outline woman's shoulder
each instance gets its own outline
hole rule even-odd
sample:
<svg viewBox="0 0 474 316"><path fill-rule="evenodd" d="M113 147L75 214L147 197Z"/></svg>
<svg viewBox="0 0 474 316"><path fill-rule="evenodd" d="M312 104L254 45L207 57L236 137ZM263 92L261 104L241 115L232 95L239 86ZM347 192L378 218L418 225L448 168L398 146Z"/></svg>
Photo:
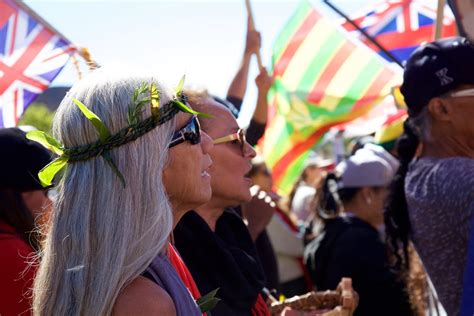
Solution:
<svg viewBox="0 0 474 316"><path fill-rule="evenodd" d="M145 277L139 276L121 291L114 305L113 314L115 316L128 315L165 315L167 316L176 315L176 312L174 304L171 298L165 290L155 283Z"/></svg>

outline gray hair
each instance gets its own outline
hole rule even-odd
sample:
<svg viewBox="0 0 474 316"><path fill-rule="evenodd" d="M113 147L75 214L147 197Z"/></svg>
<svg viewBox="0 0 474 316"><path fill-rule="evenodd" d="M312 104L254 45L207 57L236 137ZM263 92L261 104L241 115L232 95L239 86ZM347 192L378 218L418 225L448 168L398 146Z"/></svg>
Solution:
<svg viewBox="0 0 474 316"><path fill-rule="evenodd" d="M428 106L425 106L416 117L412 117L411 119L413 123L416 128L416 131L417 135L421 141L427 142L431 140L431 118L429 113Z"/></svg>
<svg viewBox="0 0 474 316"><path fill-rule="evenodd" d="M33 311L35 315L110 315L120 291L144 271L166 244L172 229L172 210L162 182L162 172L167 160L168 146L177 121L173 119L133 141L111 150L110 155L125 178L126 184L124 189L118 178L102 157L69 164L62 179L58 185L59 192L45 239L39 269L34 283L33 298ZM171 95L157 80L150 76L115 75L101 70L97 70L74 86L61 103L53 121L53 135L67 147L88 144L99 139L96 130L73 103L71 97L77 98L99 116L112 134L127 126L127 112L132 93L143 83L155 82L161 93L161 104L167 103ZM144 108L142 119L151 116L149 107Z"/></svg>

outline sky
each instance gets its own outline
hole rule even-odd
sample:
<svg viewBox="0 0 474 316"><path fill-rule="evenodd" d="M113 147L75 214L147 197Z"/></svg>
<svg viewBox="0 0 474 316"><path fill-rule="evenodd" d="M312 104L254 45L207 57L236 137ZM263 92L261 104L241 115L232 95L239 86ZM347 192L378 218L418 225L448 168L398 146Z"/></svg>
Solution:
<svg viewBox="0 0 474 316"><path fill-rule="evenodd" d="M245 43L247 14L244 0L211 0L203 1L183 0L125 1L121 0L79 1L62 0L58 1L28 0L24 2L74 44L88 48L93 58L100 64L107 67L121 67L151 71L171 87L176 86L183 74L186 74L186 84L195 87L206 88L212 93L224 98L229 85L241 61ZM264 65L270 67L272 45L284 25L298 5L299 0L251 0L256 28L261 32L262 40L261 53ZM257 60L252 60L246 97L244 101L240 123L246 126L255 105L257 92L254 81L258 73ZM53 86L69 86L79 79L73 63L69 62L60 74L53 82ZM374 3L375 0L358 1L354 0L332 1L346 11L350 12ZM312 1L315 6L336 19L337 15L320 1ZM83 66L82 71L88 72Z"/></svg>

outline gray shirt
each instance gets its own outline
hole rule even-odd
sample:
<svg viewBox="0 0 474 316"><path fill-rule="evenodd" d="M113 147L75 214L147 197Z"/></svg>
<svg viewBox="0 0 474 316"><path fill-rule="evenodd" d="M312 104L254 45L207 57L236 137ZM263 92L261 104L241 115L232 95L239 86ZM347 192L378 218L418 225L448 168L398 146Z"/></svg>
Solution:
<svg viewBox="0 0 474 316"><path fill-rule="evenodd" d="M453 316L459 315L462 292L464 268L469 240L471 216L474 212L474 159L460 157L444 158L445 159L425 157L411 163L406 179L405 188L410 220L412 227L414 244L432 281L440 300L448 315Z"/></svg>

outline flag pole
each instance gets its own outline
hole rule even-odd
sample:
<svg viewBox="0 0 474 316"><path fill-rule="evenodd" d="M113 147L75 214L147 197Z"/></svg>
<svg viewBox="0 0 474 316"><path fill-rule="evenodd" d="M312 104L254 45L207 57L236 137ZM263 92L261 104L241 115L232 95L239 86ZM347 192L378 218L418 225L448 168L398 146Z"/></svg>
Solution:
<svg viewBox="0 0 474 316"><path fill-rule="evenodd" d="M249 21L249 30L254 31L255 31L255 25L250 0L246 0L246 5ZM264 68L260 52L260 50L261 49L257 50L256 55L259 69L261 72Z"/></svg>
<svg viewBox="0 0 474 316"><path fill-rule="evenodd" d="M351 19L343 12L333 4L328 1L330 0L323 0L323 2L327 5L334 11L342 17L347 21L355 28L359 31L374 45L390 58L390 59L401 67L404 68L401 62L391 53L380 44L375 38L368 34L365 30L361 28Z"/></svg>
<svg viewBox="0 0 474 316"><path fill-rule="evenodd" d="M90 69L96 68L97 64L90 57L90 53L85 54L84 51L85 49L81 47L78 47L70 40L50 24L43 18L39 15L32 9L22 1L18 0L6 0L11 2L20 8L48 29L62 38L72 44L73 48L75 49L75 53L82 57L88 65ZM72 60L75 66L78 73L78 77L81 78L82 74L77 64L76 65L77 61Z"/></svg>
<svg viewBox="0 0 474 316"><path fill-rule="evenodd" d="M444 9L446 1L444 0L438 0L437 14L436 19L435 32L435 36L434 40L437 40L441 38L442 36L443 21L444 15Z"/></svg>

